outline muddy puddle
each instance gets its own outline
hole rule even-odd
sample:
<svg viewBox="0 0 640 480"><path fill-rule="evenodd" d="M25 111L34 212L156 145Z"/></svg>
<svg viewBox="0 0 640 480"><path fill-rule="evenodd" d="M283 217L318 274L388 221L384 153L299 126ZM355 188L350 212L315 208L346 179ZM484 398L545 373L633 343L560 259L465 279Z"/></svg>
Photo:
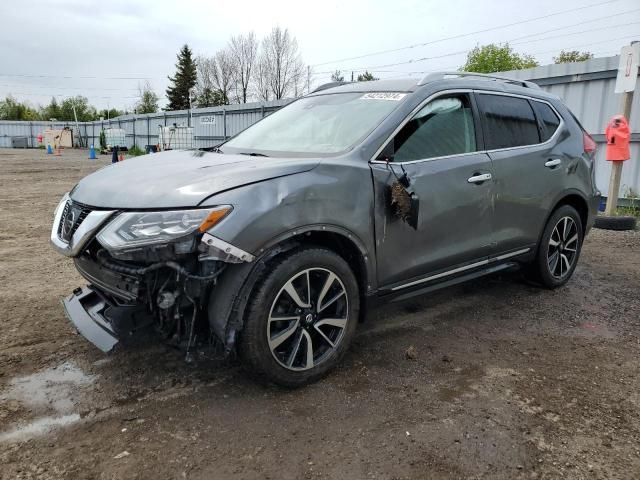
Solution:
<svg viewBox="0 0 640 480"><path fill-rule="evenodd" d="M70 425L81 420L80 407L88 392L87 388L95 382L97 376L87 374L77 365L73 362L68 361L54 367L29 375L12 379L5 390L0 393L0 402L4 403L9 402L18 403L21 409L29 413L29 420L24 420L12 425L1 425L0 430L0 442L22 441L51 432L54 429Z"/></svg>

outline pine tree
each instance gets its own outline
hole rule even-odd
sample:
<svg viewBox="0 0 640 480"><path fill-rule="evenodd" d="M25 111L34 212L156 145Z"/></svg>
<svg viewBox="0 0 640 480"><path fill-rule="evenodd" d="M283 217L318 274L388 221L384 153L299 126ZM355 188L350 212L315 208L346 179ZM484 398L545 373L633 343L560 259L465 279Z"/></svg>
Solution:
<svg viewBox="0 0 640 480"><path fill-rule="evenodd" d="M166 110L184 110L189 108L189 91L196 85L197 77L196 63L193 57L191 49L185 44L181 49L177 56L178 60L176 64L176 73L174 77L168 77L172 83L166 91L167 95L168 103Z"/></svg>

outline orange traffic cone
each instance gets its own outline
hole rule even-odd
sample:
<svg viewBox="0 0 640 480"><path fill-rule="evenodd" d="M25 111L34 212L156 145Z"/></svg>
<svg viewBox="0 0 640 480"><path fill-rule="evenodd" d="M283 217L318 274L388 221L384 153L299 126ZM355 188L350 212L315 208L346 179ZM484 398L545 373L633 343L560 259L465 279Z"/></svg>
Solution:
<svg viewBox="0 0 640 480"><path fill-rule="evenodd" d="M125 157L124 159L124 154L120 153L119 157L119 161L124 161Z"/></svg>

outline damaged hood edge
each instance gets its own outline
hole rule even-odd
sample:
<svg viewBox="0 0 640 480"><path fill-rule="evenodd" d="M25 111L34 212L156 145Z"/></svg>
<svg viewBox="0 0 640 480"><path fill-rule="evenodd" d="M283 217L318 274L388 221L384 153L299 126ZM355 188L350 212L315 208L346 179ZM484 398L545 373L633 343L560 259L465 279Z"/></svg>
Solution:
<svg viewBox="0 0 640 480"><path fill-rule="evenodd" d="M242 186L311 170L318 165L320 159L298 158L271 158L193 151L170 151L133 158L99 170L81 180L70 193L72 200L91 207L115 209L152 209L185 208L197 206L213 195Z"/></svg>

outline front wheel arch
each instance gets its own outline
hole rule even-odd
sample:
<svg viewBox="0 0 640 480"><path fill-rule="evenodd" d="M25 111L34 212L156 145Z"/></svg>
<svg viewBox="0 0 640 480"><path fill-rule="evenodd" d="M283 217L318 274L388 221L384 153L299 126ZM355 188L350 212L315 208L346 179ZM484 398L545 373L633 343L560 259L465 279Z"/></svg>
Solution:
<svg viewBox="0 0 640 480"><path fill-rule="evenodd" d="M257 280L277 257L305 247L319 247L326 248L340 256L350 265L358 283L361 307L359 321L363 322L366 315L366 293L372 289L375 284L375 258L368 254L360 239L347 230L340 227L327 225L310 225L289 231L267 242L256 254L256 258L252 263L229 264L210 293L208 305L208 318L210 327L215 336L223 343L227 354L235 348L236 335L243 329L245 311L250 294Z"/></svg>

